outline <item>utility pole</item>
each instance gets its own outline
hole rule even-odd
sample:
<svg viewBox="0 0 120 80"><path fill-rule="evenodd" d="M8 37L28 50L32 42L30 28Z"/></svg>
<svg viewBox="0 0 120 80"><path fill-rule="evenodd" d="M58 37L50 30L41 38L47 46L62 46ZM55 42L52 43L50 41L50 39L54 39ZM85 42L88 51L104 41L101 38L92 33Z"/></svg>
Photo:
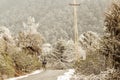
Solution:
<svg viewBox="0 0 120 80"><path fill-rule="evenodd" d="M75 48L76 58L78 61L80 53L78 51L78 31L77 18L77 6L81 6L80 5L79 3L78 5L76 0L73 0L73 4L69 4L72 6L73 6L74 10L74 27L73 25L74 29L74 37L75 41L74 39L75 44Z"/></svg>

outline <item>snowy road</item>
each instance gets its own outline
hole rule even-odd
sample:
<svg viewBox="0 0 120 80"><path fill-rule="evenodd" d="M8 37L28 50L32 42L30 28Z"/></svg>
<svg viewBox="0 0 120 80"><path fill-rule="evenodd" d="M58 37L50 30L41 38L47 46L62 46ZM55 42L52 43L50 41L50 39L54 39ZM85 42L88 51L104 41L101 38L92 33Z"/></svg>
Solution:
<svg viewBox="0 0 120 80"><path fill-rule="evenodd" d="M9 80L69 80L72 76L74 74L74 70L72 69L68 69L70 70L51 70L41 71L37 71L31 74L24 76L23 76L16 78L6 79ZM36 74L36 72L37 72L37 73Z"/></svg>
<svg viewBox="0 0 120 80"><path fill-rule="evenodd" d="M65 71L61 70L46 70L48 71L44 71L40 73L35 75L31 75L31 76L25 78L19 79L17 80L57 80L57 76L64 74Z"/></svg>

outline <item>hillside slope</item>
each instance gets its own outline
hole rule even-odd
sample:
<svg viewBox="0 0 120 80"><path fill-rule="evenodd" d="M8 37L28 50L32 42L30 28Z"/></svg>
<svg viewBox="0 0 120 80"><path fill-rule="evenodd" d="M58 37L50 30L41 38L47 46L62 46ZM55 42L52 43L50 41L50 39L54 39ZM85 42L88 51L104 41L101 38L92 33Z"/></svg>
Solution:
<svg viewBox="0 0 120 80"><path fill-rule="evenodd" d="M14 33L19 31L23 29L22 24L29 16L35 17L36 21L40 23L39 28L40 33L44 35L47 41L53 42L62 37L66 39L69 39L73 37L73 9L69 4L73 2L72 0L34 0L14 0L16 1L8 0L1 0L0 7L0 25L4 25L10 28ZM91 30L97 32L102 33L101 25L102 27L103 25L103 17L105 9L108 5L110 1L111 0L78 0L78 3L82 4L78 7L78 20L79 34L86 31ZM54 41L53 39L54 37Z"/></svg>

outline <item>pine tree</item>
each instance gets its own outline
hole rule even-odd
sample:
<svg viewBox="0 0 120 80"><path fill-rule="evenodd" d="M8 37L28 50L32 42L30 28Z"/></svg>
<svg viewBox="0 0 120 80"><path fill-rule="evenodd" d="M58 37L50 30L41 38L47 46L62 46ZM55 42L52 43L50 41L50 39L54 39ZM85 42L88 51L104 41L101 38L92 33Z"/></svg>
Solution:
<svg viewBox="0 0 120 80"><path fill-rule="evenodd" d="M102 40L102 43L100 47L100 50L105 57L105 59L106 67L110 68L114 68L115 69L115 73L114 71L111 75L110 73L109 79L106 80L120 80L120 1L118 0L119 1L115 0L117 1L113 3L112 4L108 12L105 13L105 18L104 22L105 24L105 34Z"/></svg>
<svg viewBox="0 0 120 80"><path fill-rule="evenodd" d="M104 43L103 48L106 59L110 59L106 61L111 61L112 67L116 68L114 69L119 69L120 71L120 2L117 3L113 3L109 11L107 12L106 13L105 21L106 33L104 37Z"/></svg>

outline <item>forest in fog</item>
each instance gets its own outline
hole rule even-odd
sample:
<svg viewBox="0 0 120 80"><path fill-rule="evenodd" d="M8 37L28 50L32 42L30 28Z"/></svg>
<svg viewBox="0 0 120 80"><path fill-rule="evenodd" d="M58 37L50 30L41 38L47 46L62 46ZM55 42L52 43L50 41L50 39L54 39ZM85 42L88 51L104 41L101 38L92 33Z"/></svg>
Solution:
<svg viewBox="0 0 120 80"><path fill-rule="evenodd" d="M68 4L73 3L73 0L34 0L18 0L12 1L14 0L1 0L0 7L0 25L3 25L7 27L14 33L18 32L23 29L23 22L27 21L27 18L30 16L35 18L36 22L40 23L39 24L39 28L38 29L41 34L46 38L46 42L48 42L52 43L57 40L61 38L63 38L67 40L72 38L73 40L73 7ZM77 2L81 5L79 6L78 7L78 21L79 35L84 32L88 31L88 30L100 33L103 33L103 28L104 24L103 19L104 21L104 13L106 9L110 4L110 1L112 0L78 0Z"/></svg>
<svg viewBox="0 0 120 80"><path fill-rule="evenodd" d="M0 80L120 80L120 0L0 0Z"/></svg>

